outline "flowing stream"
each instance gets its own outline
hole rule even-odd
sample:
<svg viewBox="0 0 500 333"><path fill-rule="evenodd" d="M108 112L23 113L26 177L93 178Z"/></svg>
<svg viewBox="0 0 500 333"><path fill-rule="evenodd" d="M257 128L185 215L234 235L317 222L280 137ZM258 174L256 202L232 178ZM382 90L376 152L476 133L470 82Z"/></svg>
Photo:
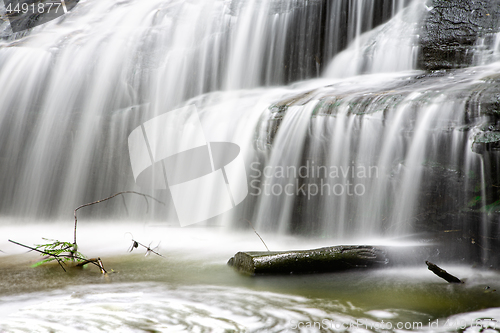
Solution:
<svg viewBox="0 0 500 333"><path fill-rule="evenodd" d="M243 249L266 250L253 232L225 232L217 228L180 228L154 224L90 222L81 222L79 237L80 251L90 256L100 256L109 274L103 277L96 267L64 271L56 264L34 268L29 266L38 260L37 254L27 254L12 244L0 243L1 249L17 255L1 259L0 331L5 332L221 332L392 332L408 331L454 332L465 326L477 330L481 328L497 331L500 312L497 307L500 298L496 292L487 292L500 288L498 272L474 269L460 265L447 265L447 269L468 282L463 285L448 285L421 266L411 264L372 271L282 276L250 277L239 274L226 265L229 256ZM62 222L20 226L17 222L3 220L2 234L27 243L39 243L39 236L50 232L51 237L62 239L69 237L71 230ZM261 233L271 250L302 249L331 245L331 240L301 239ZM144 257L145 249L139 248L127 254L127 249L131 244L131 233L135 239L162 245L158 250L165 258L152 255ZM383 245L404 246L409 242L383 241ZM428 259L439 258L434 252ZM412 244L424 251L422 244Z"/></svg>
<svg viewBox="0 0 500 333"><path fill-rule="evenodd" d="M424 0L326 0L82 0L67 15L26 31L12 33L3 6L0 13L0 251L0 332L299 332L500 331L499 273L485 268L499 258L495 252L500 206L489 183L499 183L496 168L500 161L493 143L500 139L491 128L489 111L473 104L499 80L500 34L476 40L473 67L450 71L425 72L417 70L419 30L429 8ZM251 228L257 229L272 250L303 249L340 244L367 244L413 248L416 255L403 266L367 272L253 278L239 275L225 264L238 251L266 249ZM65 272L58 265L30 268L38 256L8 242L9 238L25 244L41 244L42 237L71 241L73 236L73 208L127 190L149 193L166 205L129 194L79 211L78 251L102 258L110 274L103 277L95 267ZM199 187L199 195L186 206L178 205L185 193L174 188L185 180L185 175L204 175L222 168L224 187L213 179ZM465 285L445 285L421 264L427 258L454 262L445 268L468 281ZM190 161L160 162L168 151L180 152L207 146L211 167ZM229 142L237 146L245 177L217 159L217 144L226 144L219 154L229 153ZM132 236L145 244L160 245L161 256L139 254L141 248L126 254ZM154 120L165 119L169 137L161 148ZM197 215L209 220L182 229L183 219ZM439 248L440 241L466 239L457 247ZM231 200L227 210L221 193L228 191ZM137 181L144 170L151 171L144 184Z"/></svg>

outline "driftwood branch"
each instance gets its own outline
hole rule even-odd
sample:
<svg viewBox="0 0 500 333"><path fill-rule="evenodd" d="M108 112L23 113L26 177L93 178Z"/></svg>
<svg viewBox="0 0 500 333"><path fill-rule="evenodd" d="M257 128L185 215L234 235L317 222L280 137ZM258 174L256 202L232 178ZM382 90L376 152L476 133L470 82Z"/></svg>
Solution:
<svg viewBox="0 0 500 333"><path fill-rule="evenodd" d="M462 281L456 277L450 274L446 271L442 269L438 266L428 261L425 261L428 267L428 269L438 276L450 283L463 283L463 281Z"/></svg>
<svg viewBox="0 0 500 333"><path fill-rule="evenodd" d="M144 197L147 205L148 203L147 199L149 198L163 205L165 205L166 204L153 197L149 195L133 191L123 191L121 192L115 193L115 194L109 197L89 203L82 205L78 207L74 210L74 243L76 246L77 240L76 242L77 228L77 211L82 208L96 204L109 200L119 195L127 194L129 194L127 193L140 195ZM147 206L147 210L148 208L150 206Z"/></svg>

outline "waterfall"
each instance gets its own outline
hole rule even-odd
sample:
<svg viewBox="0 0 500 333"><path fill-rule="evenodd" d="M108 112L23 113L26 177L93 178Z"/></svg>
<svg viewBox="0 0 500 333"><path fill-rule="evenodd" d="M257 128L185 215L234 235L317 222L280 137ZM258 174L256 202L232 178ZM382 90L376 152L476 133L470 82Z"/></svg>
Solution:
<svg viewBox="0 0 500 333"><path fill-rule="evenodd" d="M466 228L483 228L491 222L469 225L466 219L475 217L472 207L484 205L477 201L486 198L483 187L485 183L482 156L472 150L473 142L487 121L486 116L468 114L468 101L458 97L483 85L476 79L496 72L498 65L476 72L470 70L455 76L452 85L448 76L428 76L424 84L411 73L385 75L360 76L309 91L306 96L302 93L277 103L268 110L267 121L261 123L265 128L258 133L274 133L279 126L276 136L260 136L261 147L265 148L265 143L272 143L262 164L268 168L267 173L254 172L262 184L268 183L267 192L259 196L258 217L259 227L265 230L283 230L287 232L313 234L343 240L355 237L368 237L376 235L398 236L410 234L416 230L431 232L436 226L460 233ZM295 195L291 196L277 195L288 185ZM308 124L304 124L303 117L312 118ZM303 166L302 174L297 170Z"/></svg>
<svg viewBox="0 0 500 333"><path fill-rule="evenodd" d="M413 1L407 10L400 10L390 22L368 32L362 36L356 38L349 48L336 56L327 68L326 75L330 77L348 77L361 74L401 71L415 69L416 65L418 46L418 36L421 22L423 17L425 17L425 8L424 1Z"/></svg>
<svg viewBox="0 0 500 333"><path fill-rule="evenodd" d="M128 133L145 121L182 105L192 97L219 90L231 91L285 83L294 80L318 76L324 63L346 43L310 37L324 35L340 24L341 14L322 1L219 1L89 1L81 1L72 11L58 19L32 29L14 34L10 33L7 20L3 19L0 52L1 97L0 116L2 162L0 183L3 190L0 208L3 213L18 216L68 216L71 207L135 185L131 176L126 146ZM349 26L368 15L364 6L355 5L355 10L365 16L348 18ZM349 41L361 33L359 29L355 32L349 31ZM356 1L347 1L342 6L352 6ZM116 209L121 209L121 204L115 204Z"/></svg>
<svg viewBox="0 0 500 333"><path fill-rule="evenodd" d="M122 190L141 190L133 176L127 137L150 120L175 109L195 105L206 142L231 142L238 145L245 160L249 189L248 198L224 218L236 225L241 217L250 220L261 230L345 239L352 237L399 236L438 228L465 233L466 220L493 202L486 197L491 193L477 185L494 178L494 169L482 161L497 159L471 149L484 143L478 139L488 135L482 125L491 119L484 110L475 111L474 92L485 90L497 71L498 36L481 37L476 44L475 64L483 67L447 73L417 71L419 29L429 9L424 1L302 0L196 0L110 1L84 0L64 16L34 28L13 34L4 18L0 26L0 161L1 214L22 217L69 218L73 208ZM135 218L143 217L146 209L143 199L128 198L126 208L120 200L109 203L105 208L88 209L91 213L123 218L127 211ZM171 221L177 219L169 191L155 190L150 193L167 202L167 207L153 205L148 218ZM483 214L485 221L479 229L489 229L491 224Z"/></svg>

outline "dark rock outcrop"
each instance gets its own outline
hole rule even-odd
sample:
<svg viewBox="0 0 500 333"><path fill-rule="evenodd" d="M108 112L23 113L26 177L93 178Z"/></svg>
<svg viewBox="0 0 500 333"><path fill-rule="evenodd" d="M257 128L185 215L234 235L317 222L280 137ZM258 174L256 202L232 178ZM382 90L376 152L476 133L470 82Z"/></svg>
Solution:
<svg viewBox="0 0 500 333"><path fill-rule="evenodd" d="M494 34L500 32L500 1L494 0L465 1L460 0L430 0L427 4L428 13L423 23L420 38L419 68L427 70L433 70L459 68L467 67L473 64L477 48L478 38L484 38L484 46L488 47L494 41Z"/></svg>

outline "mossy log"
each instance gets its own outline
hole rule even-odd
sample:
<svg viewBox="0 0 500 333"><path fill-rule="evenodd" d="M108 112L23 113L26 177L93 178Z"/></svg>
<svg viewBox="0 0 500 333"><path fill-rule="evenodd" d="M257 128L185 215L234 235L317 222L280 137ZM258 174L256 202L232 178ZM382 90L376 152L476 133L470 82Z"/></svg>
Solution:
<svg viewBox="0 0 500 333"><path fill-rule="evenodd" d="M239 252L228 261L228 265L232 266L238 271L242 273L251 275L270 274L280 274L303 273L328 272L342 271L355 268L363 268L386 265L388 261L383 251L379 249L369 246L334 246L310 250L274 252Z"/></svg>

